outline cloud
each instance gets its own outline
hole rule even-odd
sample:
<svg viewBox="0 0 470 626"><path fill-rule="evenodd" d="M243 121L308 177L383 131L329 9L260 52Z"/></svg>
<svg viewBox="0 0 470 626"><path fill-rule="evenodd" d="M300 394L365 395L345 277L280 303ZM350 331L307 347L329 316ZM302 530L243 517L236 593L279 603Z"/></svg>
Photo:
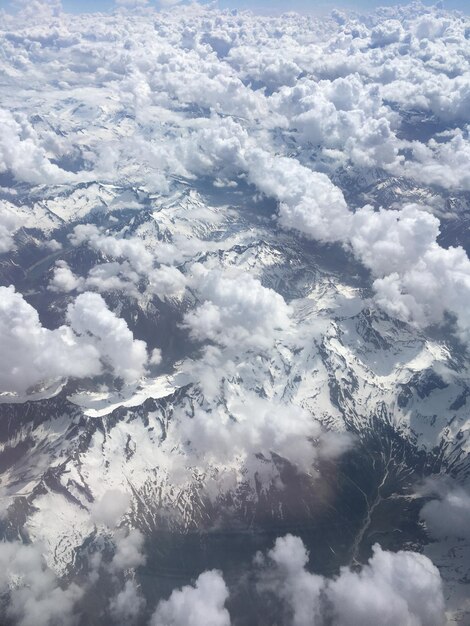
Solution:
<svg viewBox="0 0 470 626"><path fill-rule="evenodd" d="M367 206L353 213L349 211L341 191L323 174L312 171L291 158L272 156L260 149L251 147L248 140L242 159L249 178L263 193L279 200L279 223L285 228L294 229L311 238L329 242L335 241L348 245L357 258L365 264L377 278L374 284L377 295L376 302L394 316L424 326L442 321L446 310L456 315L459 335L467 343L470 330L470 320L467 313L466 295L470 277L470 262L462 248L443 249L437 242L439 222L422 207L405 205L401 210L373 210ZM210 305L206 307L206 319L212 317L214 324L218 323L216 311ZM242 150L237 144L236 153Z"/></svg>
<svg viewBox="0 0 470 626"><path fill-rule="evenodd" d="M68 626L80 624L84 614L84 603L88 602L95 586L108 584L112 590L119 584L123 574L145 563L147 557L142 553L143 535L136 529L115 531L113 538L115 550L114 556L110 563L105 561L107 555L101 543L101 549L94 553L90 561L91 570L80 586L74 582L70 583L58 578L45 562L40 544L25 544L18 541L3 541L0 545L0 592L2 596L2 617L19 626L52 626L59 623ZM128 578L119 591L112 595L106 608L106 616L111 618L116 624L135 624L146 605L135 578Z"/></svg>
<svg viewBox="0 0 470 626"><path fill-rule="evenodd" d="M269 551L267 555L269 562L258 583L258 590L277 594L289 609L292 616L291 622L293 626L316 626L322 622L320 595L324 586L324 581L322 577L310 573L305 569L309 559L308 553L300 538L289 535L276 539L274 548ZM259 554L256 560L260 565L265 564L264 557Z"/></svg>
<svg viewBox="0 0 470 626"><path fill-rule="evenodd" d="M192 463L201 462L204 466L210 462L236 466L238 461L243 471L246 467L257 466L256 459L261 456L267 461L275 454L287 459L301 471L315 473L314 465L323 449L323 433L318 422L314 420L309 412L299 407L275 401L269 401L245 390L239 397L235 392L227 401L227 406L208 412L196 408L192 420L182 416L178 432L183 442L187 442L189 457ZM352 442L345 434L343 444L336 449L325 447L325 456L332 458L344 452ZM335 433L338 440L342 439L340 434Z"/></svg>
<svg viewBox="0 0 470 626"><path fill-rule="evenodd" d="M35 131L23 115L14 116L11 112L0 108L0 172L11 172L17 181L38 184L51 184L71 182L75 179L74 175L63 170L51 162Z"/></svg>
<svg viewBox="0 0 470 626"><path fill-rule="evenodd" d="M103 298L98 294L87 292L79 295L67 310L67 318L75 334L85 341L91 336L91 341L95 346L104 362L109 365L115 376L123 379L127 382L134 382L144 375L148 357L145 341L136 340L124 320L116 316L113 312L109 310Z"/></svg>
<svg viewBox="0 0 470 626"><path fill-rule="evenodd" d="M99 374L102 368L99 351L92 343L82 342L69 326L63 326L55 330L50 330L42 326L36 310L25 301L22 295L16 292L13 287L0 287L0 334L4 357L0 366L0 388L5 392L26 393L28 389L41 383L67 376L81 378Z"/></svg>
<svg viewBox="0 0 470 626"><path fill-rule="evenodd" d="M81 290L85 288L85 281L81 278L74 275L67 263L61 260L56 262L53 277L49 285L50 290L58 292L68 292L76 290Z"/></svg>
<svg viewBox="0 0 470 626"><path fill-rule="evenodd" d="M118 571L133 569L145 564L146 560L146 555L142 552L145 539L143 534L137 529L124 530L119 529L114 533L115 553L110 565L111 570Z"/></svg>
<svg viewBox="0 0 470 626"><path fill-rule="evenodd" d="M62 4L61 0L13 0L12 4L19 12L19 18L22 20L29 20L38 22L40 20L55 18L61 14L62 10Z"/></svg>
<svg viewBox="0 0 470 626"><path fill-rule="evenodd" d="M157 0L157 5L163 8L171 7L181 3L183 1L181 0Z"/></svg>
<svg viewBox="0 0 470 626"><path fill-rule="evenodd" d="M454 197L470 189L468 170L470 107L468 19L418 4L384 9L368 16L334 14L332 21L291 14L268 18L192 5L181 11L116 11L111 15L67 16L56 2L24 2L18 17L2 14L0 71L4 77L0 115L0 173L7 184L1 192L15 201L0 218L0 253L15 252L15 234L26 213L28 226L46 232L45 221L73 231L69 240L72 247L87 246L100 259L90 270L81 268L82 250L64 248L53 270L48 297L67 292L70 302L63 325L50 330L15 288L0 288L0 340L3 350L0 390L20 396L68 376L79 380L107 373L133 384L145 375L149 359L146 346L98 294L117 293L145 302L155 297L184 299L184 327L201 352L178 363L182 380L191 382L192 417L176 408L164 440L153 446L146 430L138 444L149 447L172 479L181 471L188 482L198 470L235 474L239 484L252 479L275 480L272 457L285 457L301 471L316 475L319 458L336 456L350 444L348 437L325 432L282 382L307 329L311 343L314 323L306 328L297 317L299 301L290 302L276 292L279 277L269 270L253 275L247 263L236 268L226 251L269 234L292 243L300 236L343 247L368 269L376 304L392 316L422 328L453 316L460 339L470 341L470 263L463 248L443 248L438 242L440 223L432 213L452 209ZM361 571L344 570L331 581L308 573L306 549L295 537L279 541L266 558L271 570L265 581L289 607L288 613L298 624L323 619L326 597L332 623L434 624L442 618L442 598L436 572L423 556L401 552L393 554L378 549ZM92 522L111 528L116 545L111 577L143 564L143 539L139 530L114 530L127 510L127 496L112 491L91 505ZM467 520L467 495L461 488L450 488L425 506L422 515L432 536L461 535ZM186 623L190 602L211 602L197 585L174 593L161 610L171 623ZM138 587L129 579L108 605L115 619L134 620L141 609ZM237 207L219 207L200 221L201 207L187 200L183 189L197 190L203 206L212 194ZM221 592L213 614L215 623L227 623L223 582L215 573ZM397 191L391 201L378 181L392 178ZM433 208L410 203L409 197L432 198ZM270 222L264 208L276 206L276 221ZM156 349L149 362L158 365L162 354ZM451 510L453 523L445 525L444 510ZM256 388L261 378L274 382ZM125 422L126 433L139 426ZM146 2L123 2L129 8Z"/></svg>
<svg viewBox="0 0 470 626"><path fill-rule="evenodd" d="M105 301L98 294L86 293L80 294L67 308L67 319L68 323L52 331L42 326L37 311L18 293L11 287L0 287L0 335L4 357L0 366L0 389L5 392L23 395L40 384L47 385L53 381L67 377L86 378L98 375L106 368L127 382L134 382L144 375L148 357L145 343L134 338L126 323L107 308Z"/></svg>
<svg viewBox="0 0 470 626"><path fill-rule="evenodd" d="M459 538L468 539L470 536L470 495L467 490L460 486L451 483L433 481L426 484L423 493L435 497L425 504L420 513L422 519L425 521L427 530L431 536L437 539L452 538Z"/></svg>
<svg viewBox="0 0 470 626"><path fill-rule="evenodd" d="M399 624L406 626L441 626L445 625L444 604L441 579L438 570L427 557L417 553L401 551L396 553L385 552L377 544L373 549L373 556L358 574L344 567L341 571L340 576L329 585L327 594L334 607L333 612L339 624L350 625L360 624L374 626L378 623L388 626Z"/></svg>
<svg viewBox="0 0 470 626"><path fill-rule="evenodd" d="M403 273L421 261L430 248L434 246L439 233L439 220L430 213L425 211L419 205L407 205L399 210L392 210L382 209L375 211L370 207L365 207L355 212L349 238L351 247L355 255L373 272L374 276L384 276L395 272Z"/></svg>
<svg viewBox="0 0 470 626"><path fill-rule="evenodd" d="M115 0L116 5L127 8L134 8L146 6L148 5L148 0Z"/></svg>
<svg viewBox="0 0 470 626"><path fill-rule="evenodd" d="M410 144L414 159L404 163L402 170L396 172L427 185L437 185L449 190L470 191L470 176L466 167L470 153L470 144L468 136L468 125L464 129L459 129L451 133L449 141L441 142L431 138L427 144L419 142L414 142Z"/></svg>
<svg viewBox="0 0 470 626"><path fill-rule="evenodd" d="M412 626L441 626L445 625L444 606L441 578L437 569L428 558L418 553L401 551L394 553L382 550L378 544L373 547L373 556L358 572L346 567L341 568L339 575L331 579L309 573L306 568L309 556L301 539L291 535L277 539L273 549L268 552L267 559L259 553L255 562L261 568L258 583L258 590L265 593L270 592L281 598L286 612L284 623L294 626L305 626L331 624L339 626L374 626L378 623L389 626L403 625Z"/></svg>
<svg viewBox="0 0 470 626"><path fill-rule="evenodd" d="M117 624L124 624L128 625L136 622L145 607L145 600L140 593L139 589L135 581L131 579L126 581L124 587L115 597L111 598L109 606L109 611L112 618Z"/></svg>
<svg viewBox="0 0 470 626"><path fill-rule="evenodd" d="M404 37L404 30L400 21L391 19L392 20L386 20L380 23L371 30L371 45L380 47L399 42Z"/></svg>
<svg viewBox="0 0 470 626"><path fill-rule="evenodd" d="M325 174L315 172L300 164L294 159L272 155L254 147L246 156L248 174L249 180L268 196L273 197L279 202L279 223L284 227L294 229L312 238L327 242L340 240L347 234L348 220L348 210L343 194L337 186L333 185Z"/></svg>
<svg viewBox="0 0 470 626"><path fill-rule="evenodd" d="M259 280L245 273L233 271L208 270L196 263L192 268L191 285L196 289L203 303L187 313L184 318L184 323L189 330L192 337L199 340L210 340L221 345L233 347L243 345L261 349L270 347L278 334L289 330L291 310L280 295L273 290L263 286Z"/></svg>
<svg viewBox="0 0 470 626"><path fill-rule="evenodd" d="M69 238L73 246L86 245L105 256L120 260L96 265L91 269L86 277L76 277L62 260L57 263L50 286L51 290L62 291L92 289L100 292L121 291L135 298L140 297L139 284L143 279L146 283L144 293L155 294L161 298L181 297L186 287L186 280L182 272L175 267L166 265L155 266L157 262L158 252L154 255L148 250L143 241L136 237L125 238L107 235L94 225L88 224L76 226Z"/></svg>
<svg viewBox="0 0 470 626"><path fill-rule="evenodd" d="M328 578L310 573L307 568L309 555L301 539L292 535L276 538L274 547L265 555L258 553L253 561L257 583L251 592L260 602L269 601L267 616L276 608L276 619L288 626L350 626L383 624L387 626L444 626L445 621L442 585L439 573L428 558L415 552L388 552L375 545L371 559L357 571L344 567L336 577ZM221 572L213 570L200 575L194 586L187 586L173 592L168 600L160 602L150 622L151 626L197 626L202 625L221 626L230 624L230 616L225 606L229 593Z"/></svg>
<svg viewBox="0 0 470 626"><path fill-rule="evenodd" d="M150 626L230 626L230 616L224 605L228 598L229 594L221 573L216 570L201 573L194 586L186 586L179 590L173 591L169 599L160 602L150 621Z"/></svg>
<svg viewBox="0 0 470 626"><path fill-rule="evenodd" d="M5 617L19 626L47 626L58 623L68 626L76 623L76 605L82 596L83 592L75 583L62 587L52 570L47 567L39 549L32 545L26 545L16 540L15 542L1 542L0 547L0 592L9 599Z"/></svg>
<svg viewBox="0 0 470 626"><path fill-rule="evenodd" d="M93 521L98 524L104 524L111 528L115 527L126 512L129 509L131 498L129 494L116 489L112 489L105 492L101 498L93 503L90 513Z"/></svg>
<svg viewBox="0 0 470 626"><path fill-rule="evenodd" d="M0 254L3 254L12 250L15 248L14 236L15 232L21 225L21 219L14 212L10 210L7 204L0 201Z"/></svg>

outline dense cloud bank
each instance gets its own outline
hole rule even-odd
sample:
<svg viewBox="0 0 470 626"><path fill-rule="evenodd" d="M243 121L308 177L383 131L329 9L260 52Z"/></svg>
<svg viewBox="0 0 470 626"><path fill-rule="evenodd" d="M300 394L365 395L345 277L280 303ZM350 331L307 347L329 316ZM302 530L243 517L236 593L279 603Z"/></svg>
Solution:
<svg viewBox="0 0 470 626"><path fill-rule="evenodd" d="M290 13L272 18L164 0L158 12L145 0L118 0L114 13L68 16L57 2L15 2L17 12L0 12L2 103L0 110L0 254L7 270L17 277L16 251L34 235L52 259L42 296L54 300L55 325L43 320L34 289L20 289L33 262L17 284L0 286L0 399L21 401L55 393L70 378L77 387L77 403L95 392L106 399L86 415L96 417L117 388L126 408L140 405L161 391L142 391L169 355L140 339L139 314L164 309L181 313L170 328L193 350L175 364L175 389L193 386L193 396L159 421L155 413L122 422L110 436L103 425L87 441L89 456L54 451L54 464L79 459L66 486L73 491L74 515L81 525L70 550L89 542L81 581L67 583L42 556L53 551L38 540L26 545L18 540L0 544L2 611L20 626L71 624L86 610L97 583L109 590L104 615L117 624L147 623L153 626L228 626L231 622L230 599L237 591L223 571L210 569L151 605L144 597L138 574L147 562L144 528L132 523L145 488L156 503L167 480L185 516L186 497L203 485L210 506L230 492L241 499L251 487L264 496L271 489L285 490L284 463L314 491L321 480L320 464L335 461L356 444L353 436L324 427L337 417L332 398L318 405L291 401L302 377L292 374L293 385L277 385L302 358L324 388L352 354L340 344L338 361L327 374L316 352L338 344L339 329L319 317L308 319L309 304L284 297L274 272L269 281L261 270L279 261L247 220L239 232L232 225L246 216L230 210L230 198L242 198L245 210L265 215L264 228L295 241L311 241L365 272L371 303L416 333L446 322L465 347L470 340L470 261L463 247L445 247L440 240L441 222L455 218L451 208L470 191L470 19L416 3L363 16L335 11L322 20ZM299 538L288 534L255 559L249 573L259 605L279 606L283 625L372 625L438 626L445 623L442 584L438 570L427 557L412 551L390 552L376 545L368 562L327 577L310 573L307 549ZM433 539L468 539L470 497L461 485L433 481L422 489L428 501L421 510L424 529ZM372 189L391 181L413 192L413 201L381 203L352 192L357 179L370 179ZM135 475L126 476L124 462L134 454L132 436L140 443ZM194 200L205 194L223 199L224 214ZM86 475L101 474L93 489L77 487ZM178 204L189 198L189 221L177 216ZM54 478L48 477L36 492L46 500ZM243 256L256 239L261 260ZM349 393L359 393L360 379L343 382ZM149 468L157 474L153 492L146 481ZM261 388L254 373L262 371L269 384ZM122 211L132 213L125 225L117 216ZM234 249L243 261L233 263ZM106 480L117 487L106 491Z"/></svg>
<svg viewBox="0 0 470 626"><path fill-rule="evenodd" d="M348 205L340 187L332 182L344 168L377 171L455 192L468 190L468 107L470 88L467 18L417 4L397 9L385 9L369 16L335 14L321 21L291 14L276 18L254 17L248 13L218 12L196 5L161 13L134 2L97 23L93 16L67 16L58 5L45 2L33 9L25 5L16 16L4 14L2 70L12 90L0 115L0 169L19 183L56 185L100 182L138 186L157 193L169 193L175 175L190 179L209 176L215 184L237 186L244 180L278 203L278 224L313 239L343 244L372 272L377 303L390 314L422 327L442 322L447 311L456 317L456 332L465 343L469 335L470 262L461 248L444 249L438 244L439 220L431 214L438 208L418 205L393 208ZM117 261L92 268L87 276L76 276L59 260L50 288L57 291L119 290L136 295L139 279L147 282L147 293L169 298L183 293L186 285L183 274L162 259L157 262L139 242L114 239L85 226L77 228L73 243L84 241ZM0 248L5 251L13 247L12 231L21 224L6 210L0 221ZM217 315L208 302L189 317L195 337L204 332L198 319ZM417 138L407 131L410 115L430 125ZM45 99L33 120L30 107L36 108L38 93ZM70 170L65 163L72 158L81 165Z"/></svg>

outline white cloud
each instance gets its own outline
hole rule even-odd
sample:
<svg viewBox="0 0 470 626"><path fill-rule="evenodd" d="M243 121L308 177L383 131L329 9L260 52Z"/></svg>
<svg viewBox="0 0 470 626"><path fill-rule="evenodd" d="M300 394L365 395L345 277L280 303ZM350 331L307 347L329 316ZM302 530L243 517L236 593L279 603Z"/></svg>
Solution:
<svg viewBox="0 0 470 626"><path fill-rule="evenodd" d="M19 10L19 16L21 20L29 20L37 23L40 20L44 19L48 20L55 17L59 16L62 10L62 4L61 0L13 0L12 5Z"/></svg>
<svg viewBox="0 0 470 626"><path fill-rule="evenodd" d="M277 18L219 11L196 5L161 13L117 11L108 16L66 16L55 2L24 2L18 18L2 15L0 70L5 77L0 114L0 173L13 177L26 198L45 196L34 204L34 216L66 204L71 186L93 180L106 200L99 200L85 187L76 207L63 209L69 222L108 217L119 189L133 190L118 203L119 209L137 209L119 234L91 224L79 224L70 239L72 246L87 245L103 259L84 276L78 264L57 261L50 286L51 292L74 292L65 324L53 331L43 326L36 312L15 289L0 287L1 390L24 395L29 388L67 377L84 378L109 372L131 384L145 374L148 356L144 342L136 340L125 322L109 310L99 293L116 291L135 297L179 298L189 286L184 322L192 338L204 344L200 360L183 362L182 370L202 391L205 402L220 400L217 410L208 412L202 400L189 421L176 413L165 451L183 458L184 470L231 462L246 479L246 470L259 469L272 454L281 455L310 473L319 456L341 451L340 438L322 433L308 411L279 400L273 387L271 397L261 399L237 382L251 368L263 368L274 376L265 361L296 332L292 305L250 272L190 263L219 251L219 232L207 223L201 229L190 210L184 228L171 240L175 208L169 195L184 184L211 188L223 181L248 209L232 212L230 219L248 222L248 211L256 211L253 195L266 195L277 203L277 225L318 241L343 245L370 270L376 302L391 315L423 327L453 312L461 339L470 341L470 262L462 248L445 249L438 245L439 223L426 208L404 202L400 209L359 207L364 189L374 198L376 178L388 175L407 178L416 196L421 185L437 185L451 193L469 190L470 59L468 45L469 19L417 5L384 10L364 18L334 13L332 22L289 14ZM420 555L377 551L360 573L345 570L333 581L320 580L307 572L305 547L294 538L279 541L270 555L279 595L291 605L298 623L315 621L322 593L332 601L338 622L413 624L437 624L442 612L440 589L435 570ZM423 509L423 517L433 535L462 534L467 520L467 495L457 488L441 494ZM116 531L115 572L143 563L140 531ZM172 623L186 623L188 605L204 597L203 582L175 593L160 609ZM105 496L91 507L93 521L113 527L126 512L125 496ZM128 621L140 611L136 586L129 580L112 601L111 610L117 617L129 605ZM0 252L12 252L18 225L13 204L0 218ZM214 624L227 622L220 574L214 574L221 593L214 609ZM353 179L357 186L349 207L341 189ZM145 6L145 0L122 0L121 6ZM155 349L149 361L158 365L162 355ZM190 231L198 232L198 244L189 243ZM446 510L451 510L453 524L444 524ZM185 262L184 273L168 263ZM396 180L405 197L409 186Z"/></svg>
<svg viewBox="0 0 470 626"><path fill-rule="evenodd" d="M43 327L36 310L24 300L23 296L15 291L13 287L0 287L0 335L4 357L0 366L0 388L2 392L26 394L30 388L66 377L81 378L96 376L102 372L104 366L128 382L134 382L144 374L148 356L145 343L135 339L125 322L108 309L104 300L97 294L87 293L81 294L69 306L67 312L68 325L64 325L53 331Z"/></svg>
<svg viewBox="0 0 470 626"><path fill-rule="evenodd" d="M69 292L76 291L81 292L91 290L103 293L117 291L125 293L136 298L140 297L137 285L140 277L132 268L127 261L122 263L116 262L110 262L98 264L91 268L87 276L83 277L75 275L65 261L57 261L55 266L53 275L48 287L51 291L60 292Z"/></svg>
<svg viewBox="0 0 470 626"><path fill-rule="evenodd" d="M427 185L437 185L449 190L470 190L470 175L466 166L470 157L470 143L468 137L469 130L466 126L464 130L459 129L450 134L450 140L442 142L432 139L426 144L415 142L410 144L414 159L404 163L402 169L396 172Z"/></svg>
<svg viewBox="0 0 470 626"><path fill-rule="evenodd" d="M346 626L360 624L367 626L374 626L379 623L385 626L395 626L399 624L406 626L441 626L445 625L444 604L441 578L438 570L427 557L417 553L401 551L396 553L385 552L376 544L372 557L359 573L343 568L338 578L332 581L328 587L327 594L334 607L334 613L338 623Z"/></svg>
<svg viewBox="0 0 470 626"><path fill-rule="evenodd" d="M356 256L372 271L375 276L383 276L396 272L403 273L421 261L426 252L434 245L439 232L439 220L431 214L425 211L417 205L407 205L398 211L382 209L376 212L370 207L365 207L355 213L350 236L350 244Z"/></svg>
<svg viewBox="0 0 470 626"><path fill-rule="evenodd" d="M133 8L147 6L148 4L148 0L115 0L116 5L121 6L119 7Z"/></svg>
<svg viewBox="0 0 470 626"><path fill-rule="evenodd" d="M285 537L276 539L274 547L267 555L270 562L263 574L258 584L258 589L274 592L292 610L292 626L316 626L322 623L320 596L324 586L324 578L310 573L305 569L309 559L308 553L301 539L291 535L286 535ZM262 555L258 555L257 560L262 566L264 562Z"/></svg>
<svg viewBox="0 0 470 626"><path fill-rule="evenodd" d="M93 225L88 224L76 226L70 238L71 243L76 246L85 244L104 255L121 261L109 262L96 265L91 269L86 277L78 278L70 275L70 270L64 266L64 261L58 262L51 284L51 289L68 291L73 284L73 289L93 289L101 292L114 291L122 291L134 297L139 297L138 283L144 278L146 282L146 293L156 294L161 298L179 297L184 293L186 286L186 279L180 270L172 266L160 265L156 268L158 252L154 255L146 247L143 241L137 238L123 238L105 234Z"/></svg>
<svg viewBox="0 0 470 626"><path fill-rule="evenodd" d="M230 595L220 572L213 570L202 573L193 586L186 586L179 590L173 591L169 599L165 601L161 601L151 619L150 626L230 626L230 616L224 605Z"/></svg>
<svg viewBox="0 0 470 626"><path fill-rule="evenodd" d="M82 596L83 592L78 586L72 583L68 586L61 587L58 580L52 570L47 567L39 549L32 545L25 545L20 542L0 542L0 591L2 595L10 596L5 616L19 626L50 626L59 622L65 626L71 626L76 623L75 611L77 603Z"/></svg>
<svg viewBox="0 0 470 626"><path fill-rule="evenodd" d="M145 342L134 339L133 334L128 327L125 321L110 311L102 297L98 294L86 292L77 297L67 310L67 318L74 332L85 341L91 336L91 341L98 351L103 361L110 366L114 374L128 382L134 382L144 375L148 357Z"/></svg>
<svg viewBox="0 0 470 626"><path fill-rule="evenodd" d="M192 268L191 285L196 288L203 303L185 315L184 321L193 338L201 340L211 340L222 345L236 347L242 345L265 349L272 345L278 333L287 331L291 323L290 318L291 310L280 295L273 290L263 286L259 280L245 273L233 271L206 270L203 266L196 264Z"/></svg>
<svg viewBox="0 0 470 626"><path fill-rule="evenodd" d="M14 234L21 224L21 220L14 212L10 210L7 204L0 201L0 255L14 249L15 245L14 240Z"/></svg>
<svg viewBox="0 0 470 626"><path fill-rule="evenodd" d="M115 553L110 565L111 570L118 571L133 569L145 564L146 560L146 556L143 552L144 543L145 539L143 534L137 529L119 529L114 533Z"/></svg>
<svg viewBox="0 0 470 626"><path fill-rule="evenodd" d="M302 471L315 473L314 464L322 447L322 432L318 422L314 420L309 412L299 407L261 398L254 393L245 392L242 397L233 396L226 401L228 406L207 412L197 408L192 419L183 417L179 426L179 435L190 449L193 464L198 458L204 466L209 462L232 464L236 460L241 461L242 468L255 464L255 458L260 455L269 460L273 453L285 458ZM345 450L331 450L331 456L335 456Z"/></svg>
<svg viewBox="0 0 470 626"><path fill-rule="evenodd" d="M0 335L4 357L0 365L0 387L2 391L24 393L31 387L49 380L69 376L80 378L95 375L101 373L100 353L92 343L80 341L70 327L63 326L55 330L50 330L42 326L37 313L13 287L0 287Z"/></svg>
<svg viewBox="0 0 470 626"><path fill-rule="evenodd" d="M23 115L16 116L4 109L0 109L0 172L11 172L18 181L36 184L51 184L72 182L75 177L51 162L35 131Z"/></svg>
<svg viewBox="0 0 470 626"><path fill-rule="evenodd" d="M104 524L111 528L115 527L129 508L131 500L131 498L129 494L116 489L112 489L105 492L101 498L93 503L90 512L93 521L98 524Z"/></svg>
<svg viewBox="0 0 470 626"><path fill-rule="evenodd" d="M109 607L109 611L112 618L117 624L126 624L126 626L135 623L145 606L145 601L140 592L135 580L131 579L126 581L124 587L116 596L111 599Z"/></svg>
<svg viewBox="0 0 470 626"><path fill-rule="evenodd" d="M68 292L76 290L82 290L84 287L84 280L81 278L74 275L67 263L64 261L57 261L54 269L54 273L49 286L50 290L58 292Z"/></svg>
<svg viewBox="0 0 470 626"><path fill-rule="evenodd" d="M314 172L291 158L273 156L262 150L253 147L246 155L248 177L263 193L279 201L279 221L282 226L297 230L310 237L324 241L337 241L346 236L349 216L346 203L342 193L325 174Z"/></svg>
<svg viewBox="0 0 470 626"><path fill-rule="evenodd" d="M274 547L266 557L258 555L256 561L261 570L258 587L263 592L269 591L282 599L286 605L286 620L294 626L309 626L330 623L336 626L375 626L380 623L386 626L443 626L445 622L442 584L439 572L428 558L418 553L401 551L396 553L384 551L376 544L373 549L373 557L357 572L344 566L337 577L329 579L308 572L306 568L309 556L300 538L288 535L277 539Z"/></svg>
<svg viewBox="0 0 470 626"><path fill-rule="evenodd" d="M461 538L468 539L470 536L470 495L467 490L462 487L448 483L435 481L427 484L423 492L435 497L425 504L421 511L421 517L425 521L427 529L431 536L438 539L445 538Z"/></svg>
<svg viewBox="0 0 470 626"><path fill-rule="evenodd" d="M385 46L391 44L396 43L402 39L404 35L404 30L399 20L390 19L380 23L371 30L371 43L375 46Z"/></svg>

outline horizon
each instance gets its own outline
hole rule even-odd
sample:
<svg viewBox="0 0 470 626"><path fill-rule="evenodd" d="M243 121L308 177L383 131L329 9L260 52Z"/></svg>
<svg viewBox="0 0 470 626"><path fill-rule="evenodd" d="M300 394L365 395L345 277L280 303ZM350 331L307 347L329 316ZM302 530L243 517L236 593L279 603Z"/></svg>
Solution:
<svg viewBox="0 0 470 626"><path fill-rule="evenodd" d="M400 6L405 6L413 3L393 0L338 0L334 2L323 0L314 3L310 0L292 0L288 2L284 0L229 0L217 0L213 2L205 1L200 4L211 4L220 9L229 9L250 10L255 13L266 14L279 14L290 11L298 12L303 14L324 15L335 9L350 11L367 12L383 7ZM62 0L63 12L76 14L87 13L108 12L120 7L118 3L113 0ZM469 13L469 6L467 0L447 0L440 2L433 0L422 0L422 4L432 7L439 4L445 10ZM181 2L169 0L149 0L148 7L157 9L179 4L189 4L186 0ZM0 0L0 8L9 11L13 9L15 4L15 0Z"/></svg>

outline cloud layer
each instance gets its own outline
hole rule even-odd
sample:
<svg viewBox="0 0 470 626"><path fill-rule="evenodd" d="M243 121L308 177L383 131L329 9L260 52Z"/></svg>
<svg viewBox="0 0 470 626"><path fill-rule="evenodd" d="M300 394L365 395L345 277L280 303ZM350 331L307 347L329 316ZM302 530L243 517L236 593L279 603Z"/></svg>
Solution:
<svg viewBox="0 0 470 626"><path fill-rule="evenodd" d="M359 415L365 425L376 408L390 406L411 432L416 413L397 402L397 383L416 394L410 378L439 361L446 383L451 378L447 347L424 342L429 326L448 323L467 348L470 341L470 262L464 247L448 246L444 236L450 225L464 243L470 185L470 22L467 17L415 3L366 15L334 13L321 20L289 13L275 18L168 0L157 11L145 0L119 0L111 14L70 16L57 1L17 2L17 13L0 12L2 100L0 111L0 262L7 281L0 288L0 399L21 401L53 394L68 377L80 388L72 400L82 404L88 449L73 442L34 463L34 484L20 474L31 496L28 526L40 536L49 534L50 546L4 543L0 548L0 585L8 617L22 625L72 623L100 580L109 591L102 608L116 622L175 626L230 625L231 580L212 568L156 604L144 602L138 572L147 563L145 532L153 530L155 508L177 525L194 503L216 507L228 493L236 498L286 488L282 468L319 488L321 463L331 463L355 444L344 424ZM252 592L280 607L283 625L439 626L445 622L442 581L428 558L409 551L388 552L376 545L368 563L328 578L310 573L307 549L299 538L288 534L257 559L250 574L257 582ZM440 540L467 539L470 504L466 486L438 484L420 514L430 537ZM409 325L399 347L363 355L364 338L349 311L363 306L378 306L394 344L399 320ZM41 557L55 552L65 533L71 561L79 555L88 569L80 586L61 581ZM450 440L467 417L439 424L451 402L428 409L417 437L432 448L447 427ZM51 531L42 525L40 497L71 507ZM50 299L57 324L51 328L31 303L38 297ZM334 281L341 274L365 274L360 290ZM327 317L338 302L345 303L347 321ZM169 377L143 381L162 361ZM43 464L60 473L55 491ZM149 352L147 345L158 344L162 327L166 347ZM329 271L315 267L315 255L332 264ZM33 278L43 262L47 269L43 283Z"/></svg>

